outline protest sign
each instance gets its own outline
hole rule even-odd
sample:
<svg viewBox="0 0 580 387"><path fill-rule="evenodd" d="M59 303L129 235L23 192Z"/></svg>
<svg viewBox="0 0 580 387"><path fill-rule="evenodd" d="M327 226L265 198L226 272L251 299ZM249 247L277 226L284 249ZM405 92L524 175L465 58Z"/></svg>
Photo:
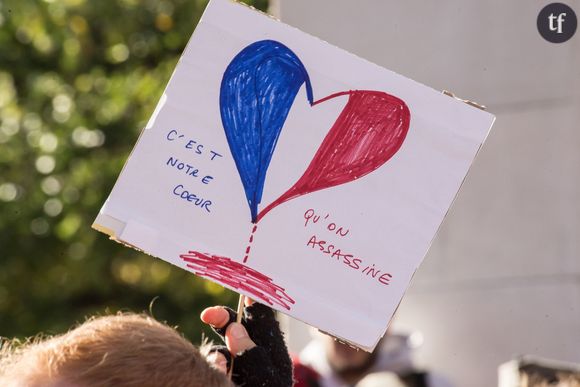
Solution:
<svg viewBox="0 0 580 387"><path fill-rule="evenodd" d="M120 241L268 305L361 348L372 351L383 334L414 273L428 249L494 119L492 115L355 56L238 3L225 0L210 1L158 105L93 226Z"/></svg>

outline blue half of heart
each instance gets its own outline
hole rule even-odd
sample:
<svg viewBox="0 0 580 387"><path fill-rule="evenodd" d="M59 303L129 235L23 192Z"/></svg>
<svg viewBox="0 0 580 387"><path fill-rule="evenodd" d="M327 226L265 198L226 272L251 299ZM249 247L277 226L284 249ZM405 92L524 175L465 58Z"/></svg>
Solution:
<svg viewBox="0 0 580 387"><path fill-rule="evenodd" d="M282 43L272 40L263 40L250 44L235 56L226 69L222 79L220 91L220 113L227 140L242 182L250 211L252 223L257 221L258 206L261 202L266 173L283 126L293 103L303 84L306 84L306 96L311 106L313 102L313 93L308 73L296 54Z"/></svg>

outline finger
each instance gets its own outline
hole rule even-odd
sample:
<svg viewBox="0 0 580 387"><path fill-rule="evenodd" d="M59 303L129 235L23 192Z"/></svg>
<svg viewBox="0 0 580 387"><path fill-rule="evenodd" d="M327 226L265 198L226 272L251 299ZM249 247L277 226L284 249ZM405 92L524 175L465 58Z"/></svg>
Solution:
<svg viewBox="0 0 580 387"><path fill-rule="evenodd" d="M210 365L214 368L225 374L227 374L227 360L225 356L221 353L216 351L211 353L207 356L207 360Z"/></svg>
<svg viewBox="0 0 580 387"><path fill-rule="evenodd" d="M231 368L232 356L228 348L224 345L214 345L209 348L209 352L206 354L206 358L210 359L210 355L214 353L219 353L225 360L225 366L226 374ZM221 363L222 358L217 358L219 364L220 362ZM220 363L220 368L221 368L221 364Z"/></svg>
<svg viewBox="0 0 580 387"><path fill-rule="evenodd" d="M203 322L210 325L215 328L223 328L229 321L230 317L228 312L223 307L216 306L210 307L202 311L200 317Z"/></svg>
<svg viewBox="0 0 580 387"><path fill-rule="evenodd" d="M226 331L226 344L229 350L233 355L237 355L249 349L253 348L257 345L252 341L243 325L238 323L231 323L228 327Z"/></svg>

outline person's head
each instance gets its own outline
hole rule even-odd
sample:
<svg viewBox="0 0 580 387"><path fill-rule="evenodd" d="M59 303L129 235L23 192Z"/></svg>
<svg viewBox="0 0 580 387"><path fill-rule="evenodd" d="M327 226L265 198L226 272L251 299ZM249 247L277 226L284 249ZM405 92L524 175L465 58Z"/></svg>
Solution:
<svg viewBox="0 0 580 387"><path fill-rule="evenodd" d="M218 386L232 386L226 375L210 366L201 351L172 328L145 315L129 314L116 315L93 318L65 334L42 340L36 340L20 346L14 345L5 346L0 352L0 385L6 387L35 386L52 387L70 387L133 386L148 387L181 386L185 387Z"/></svg>
<svg viewBox="0 0 580 387"><path fill-rule="evenodd" d="M338 374L349 373L363 374L372 365L376 354L354 348L346 344L340 342L325 334L322 339L324 343L327 360L331 368Z"/></svg>
<svg viewBox="0 0 580 387"><path fill-rule="evenodd" d="M328 335L318 331L312 331L314 337L322 346L325 358L328 365L334 374L339 377L345 382L354 385L364 377L375 364L382 341L382 338L376 349L371 353L358 349L352 347L339 341Z"/></svg>

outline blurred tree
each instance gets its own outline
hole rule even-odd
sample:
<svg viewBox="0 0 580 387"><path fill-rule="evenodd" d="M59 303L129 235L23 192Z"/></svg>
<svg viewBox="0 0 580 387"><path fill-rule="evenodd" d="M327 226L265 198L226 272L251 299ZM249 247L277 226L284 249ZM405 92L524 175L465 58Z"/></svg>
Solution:
<svg viewBox="0 0 580 387"><path fill-rule="evenodd" d="M112 242L89 227L113 185L132 147L154 108L207 2L199 0L0 0L0 336L21 337L43 332L58 333L89 315L120 310L145 311L154 298L158 297L152 309L156 317L180 328L192 341L199 341L201 330L198 316L201 309L212 304L235 304L237 295L171 265ZM267 9L267 0L247 2L262 10Z"/></svg>

